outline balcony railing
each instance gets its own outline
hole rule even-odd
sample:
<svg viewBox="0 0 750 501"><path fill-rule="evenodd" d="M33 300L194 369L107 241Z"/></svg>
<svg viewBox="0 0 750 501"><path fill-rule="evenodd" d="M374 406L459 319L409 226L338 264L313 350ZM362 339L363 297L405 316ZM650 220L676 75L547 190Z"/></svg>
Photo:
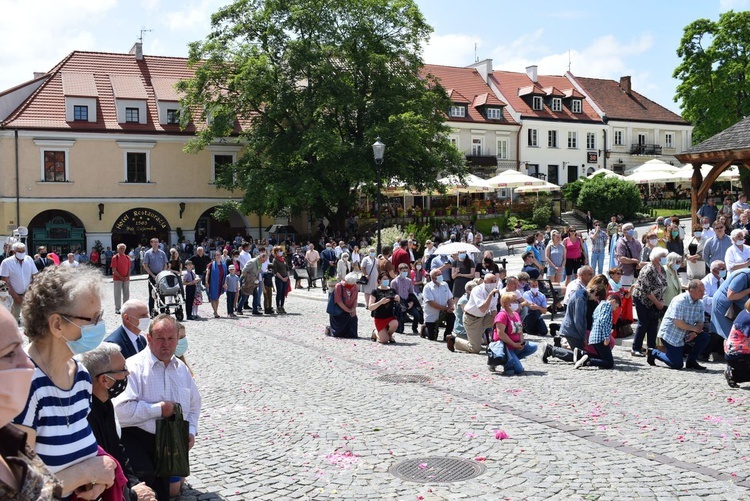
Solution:
<svg viewBox="0 0 750 501"><path fill-rule="evenodd" d="M662 146L654 144L632 144L630 150L630 154L635 155L662 155Z"/></svg>
<svg viewBox="0 0 750 501"><path fill-rule="evenodd" d="M497 156L491 155L466 155L466 160L469 165L484 166L492 166L497 167L498 163L498 159Z"/></svg>

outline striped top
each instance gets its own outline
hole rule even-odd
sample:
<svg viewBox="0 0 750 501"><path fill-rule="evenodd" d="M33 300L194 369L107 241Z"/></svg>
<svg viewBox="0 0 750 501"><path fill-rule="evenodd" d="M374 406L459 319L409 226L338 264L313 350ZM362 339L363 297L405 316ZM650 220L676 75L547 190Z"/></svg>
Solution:
<svg viewBox="0 0 750 501"><path fill-rule="evenodd" d="M13 420L15 424L22 425L35 430L37 434L35 451L52 473L56 473L83 460L97 455L97 442L87 419L92 399L92 384L89 373L80 363L76 362L77 370L73 387L69 390L64 390L56 386L46 374L36 365L28 401L22 413Z"/></svg>

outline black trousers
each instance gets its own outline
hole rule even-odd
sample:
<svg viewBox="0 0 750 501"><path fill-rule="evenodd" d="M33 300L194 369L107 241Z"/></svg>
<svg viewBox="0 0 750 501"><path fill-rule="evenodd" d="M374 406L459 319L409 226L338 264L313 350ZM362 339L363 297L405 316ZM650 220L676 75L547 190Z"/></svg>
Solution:
<svg viewBox="0 0 750 501"><path fill-rule="evenodd" d="M446 330L445 328L443 339L445 339L452 334L455 321L455 313L442 313L440 317L437 322L426 322L425 327L428 339L431 340L436 341L438 337L438 327L440 323L440 320L444 320L446 324Z"/></svg>
<svg viewBox="0 0 750 501"><path fill-rule="evenodd" d="M155 435L136 427L126 427L122 429L122 438L121 440L132 467L136 476L154 490L159 501L169 501L169 477L155 477L155 454L156 448L155 439Z"/></svg>
<svg viewBox="0 0 750 501"><path fill-rule="evenodd" d="M153 314L154 310L154 297L152 293L153 286L154 288L155 286L155 278L150 275L149 275L148 279L151 286L148 288L149 292L149 315Z"/></svg>
<svg viewBox="0 0 750 501"><path fill-rule="evenodd" d="M740 357L738 358L727 358L726 362L731 369L734 381L738 383L746 382L750 381L750 357Z"/></svg>
<svg viewBox="0 0 750 501"><path fill-rule="evenodd" d="M189 319L193 319L192 314L193 304L195 297L197 286L195 285L189 285L185 287L185 317Z"/></svg>

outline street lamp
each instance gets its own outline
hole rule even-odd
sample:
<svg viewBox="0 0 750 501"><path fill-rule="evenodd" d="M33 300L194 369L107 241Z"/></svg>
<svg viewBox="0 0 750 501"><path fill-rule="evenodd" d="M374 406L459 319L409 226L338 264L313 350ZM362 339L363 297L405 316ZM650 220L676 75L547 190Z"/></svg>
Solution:
<svg viewBox="0 0 750 501"><path fill-rule="evenodd" d="M383 161L385 147L386 145L380 141L380 137L377 137L376 141L372 146L376 166L377 178L377 254L381 255L381 165Z"/></svg>

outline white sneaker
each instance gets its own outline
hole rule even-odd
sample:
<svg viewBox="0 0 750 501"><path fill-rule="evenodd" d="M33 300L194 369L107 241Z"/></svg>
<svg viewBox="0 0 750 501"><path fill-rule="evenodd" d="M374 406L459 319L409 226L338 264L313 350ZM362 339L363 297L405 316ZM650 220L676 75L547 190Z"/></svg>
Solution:
<svg viewBox="0 0 750 501"><path fill-rule="evenodd" d="M582 354L584 355L574 364L575 369L579 369L585 365L589 358L590 357L586 354Z"/></svg>
<svg viewBox="0 0 750 501"><path fill-rule="evenodd" d="M577 348L573 348L572 350L573 354L573 363L577 363L580 358L584 355L583 351Z"/></svg>

